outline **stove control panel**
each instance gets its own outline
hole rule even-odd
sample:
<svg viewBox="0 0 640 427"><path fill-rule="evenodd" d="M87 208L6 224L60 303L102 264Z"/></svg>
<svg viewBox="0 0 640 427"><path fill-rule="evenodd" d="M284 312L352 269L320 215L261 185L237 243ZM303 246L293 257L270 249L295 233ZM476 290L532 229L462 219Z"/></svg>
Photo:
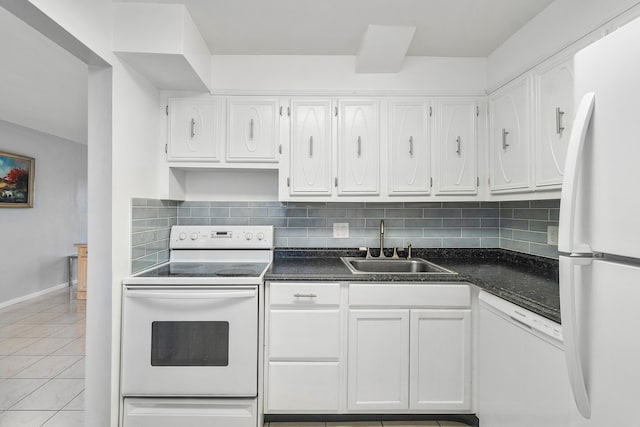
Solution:
<svg viewBox="0 0 640 427"><path fill-rule="evenodd" d="M176 225L171 228L170 245L170 249L273 249L274 243L274 231L273 226L182 226Z"/></svg>

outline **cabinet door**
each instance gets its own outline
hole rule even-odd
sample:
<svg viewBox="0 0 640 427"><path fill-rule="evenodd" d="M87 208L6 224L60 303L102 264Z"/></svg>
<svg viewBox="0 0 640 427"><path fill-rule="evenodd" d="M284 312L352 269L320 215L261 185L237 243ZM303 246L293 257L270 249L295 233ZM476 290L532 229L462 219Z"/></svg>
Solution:
<svg viewBox="0 0 640 427"><path fill-rule="evenodd" d="M183 161L196 160L219 161L219 154L217 136L219 126L217 101L213 98L173 98L169 100L168 142L167 159L171 161Z"/></svg>
<svg viewBox="0 0 640 427"><path fill-rule="evenodd" d="M228 102L228 134L226 160L232 162L277 162L277 150L279 143L279 100L271 98L240 98L230 98Z"/></svg>
<svg viewBox="0 0 640 427"><path fill-rule="evenodd" d="M536 153L536 187L543 188L559 187L562 183L566 155L573 119L573 61L569 60L550 69L544 69L536 74L537 98L536 109L537 125L535 145Z"/></svg>
<svg viewBox="0 0 640 427"><path fill-rule="evenodd" d="M368 410L408 409L409 373L408 365L409 357L409 310L349 310L348 357L348 409L353 411Z"/></svg>
<svg viewBox="0 0 640 427"><path fill-rule="evenodd" d="M269 310L269 320L268 343L270 360L339 360L341 345L340 312L338 308L323 310L284 310L273 309Z"/></svg>
<svg viewBox="0 0 640 427"><path fill-rule="evenodd" d="M340 364L336 362L268 362L268 380L265 400L267 413L335 412L339 411L342 394L340 390Z"/></svg>
<svg viewBox="0 0 640 427"><path fill-rule="evenodd" d="M292 104L290 175L290 195L330 195L332 191L332 145L331 100L292 100Z"/></svg>
<svg viewBox="0 0 640 427"><path fill-rule="evenodd" d="M530 185L530 101L531 97L530 80L526 78L521 78L489 96L490 123L490 189L494 192L510 190L527 190Z"/></svg>
<svg viewBox="0 0 640 427"><path fill-rule="evenodd" d="M471 360L470 355L471 335L469 310L411 310L410 367L411 386L410 391L410 409L431 410L471 410L470 399Z"/></svg>
<svg viewBox="0 0 640 427"><path fill-rule="evenodd" d="M339 105L338 132L338 195L379 195L380 168L379 154L379 133L378 100L340 100Z"/></svg>
<svg viewBox="0 0 640 427"><path fill-rule="evenodd" d="M390 166L389 185L389 195L429 194L430 190L431 173L430 162L431 158L430 151L429 126L428 109L430 104L426 101L414 100L390 101L389 108L389 131L388 150Z"/></svg>
<svg viewBox="0 0 640 427"><path fill-rule="evenodd" d="M434 153L436 174L435 184L436 188L436 194L477 194L477 103L475 99L453 98L437 100L435 107Z"/></svg>

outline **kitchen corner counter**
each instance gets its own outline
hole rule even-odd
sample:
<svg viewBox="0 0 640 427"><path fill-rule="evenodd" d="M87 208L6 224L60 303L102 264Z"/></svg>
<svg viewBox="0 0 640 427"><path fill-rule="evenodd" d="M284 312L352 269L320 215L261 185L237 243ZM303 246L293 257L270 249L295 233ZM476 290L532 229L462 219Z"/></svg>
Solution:
<svg viewBox="0 0 640 427"><path fill-rule="evenodd" d="M453 275L446 274L433 276L428 276L417 274L353 274L339 258L345 256L363 256L362 252L350 250L303 249L305 250L276 250L273 264L264 276L267 281L329 281L410 282L416 281L427 282L441 282L450 281L471 283L488 292L560 324L560 306L558 282L558 264L556 260L528 255L501 249L414 249L413 254L415 258L423 258L458 273Z"/></svg>

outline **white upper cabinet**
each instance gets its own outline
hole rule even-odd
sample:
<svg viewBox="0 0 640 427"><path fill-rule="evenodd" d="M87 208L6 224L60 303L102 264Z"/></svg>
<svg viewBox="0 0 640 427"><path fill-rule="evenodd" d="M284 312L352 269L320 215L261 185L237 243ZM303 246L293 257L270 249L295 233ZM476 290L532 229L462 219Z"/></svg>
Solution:
<svg viewBox="0 0 640 427"><path fill-rule="evenodd" d="M175 98L169 99L168 108L169 117L168 122L168 138L167 157L168 161L220 161L219 146L219 107L216 98L208 97L206 98Z"/></svg>
<svg viewBox="0 0 640 427"><path fill-rule="evenodd" d="M338 102L338 195L379 195L380 177L380 167L379 120L378 116L379 104L377 99L369 99L349 100L345 99Z"/></svg>
<svg viewBox="0 0 640 427"><path fill-rule="evenodd" d="M478 182L477 161L477 123L478 107L476 99L470 98L447 98L434 101L435 120L434 131L435 195L477 195Z"/></svg>
<svg viewBox="0 0 640 427"><path fill-rule="evenodd" d="M558 188L562 183L566 155L573 119L573 63L571 59L554 66L542 68L534 73L537 99L536 106L536 121L535 146L536 156L535 183L537 188Z"/></svg>
<svg viewBox="0 0 640 427"><path fill-rule="evenodd" d="M429 131L429 102L424 100L391 100L389 104L389 131L388 135L389 189L389 195L425 195L430 192L431 170L430 165L431 159Z"/></svg>
<svg viewBox="0 0 640 427"><path fill-rule="evenodd" d="M525 76L517 79L489 96L489 115L490 125L489 140L490 162L490 188L492 192L517 191L524 191L529 189L531 180L530 130L531 114L531 86L529 77Z"/></svg>
<svg viewBox="0 0 640 427"><path fill-rule="evenodd" d="M331 195L333 178L332 167L332 121L331 108L332 104L330 99L309 100L305 99L292 99L291 104L291 129L290 152L290 195Z"/></svg>
<svg viewBox="0 0 640 427"><path fill-rule="evenodd" d="M231 162L277 162L278 158L279 136L279 99L275 98L251 97L233 97L228 100L228 109L227 142L226 161Z"/></svg>

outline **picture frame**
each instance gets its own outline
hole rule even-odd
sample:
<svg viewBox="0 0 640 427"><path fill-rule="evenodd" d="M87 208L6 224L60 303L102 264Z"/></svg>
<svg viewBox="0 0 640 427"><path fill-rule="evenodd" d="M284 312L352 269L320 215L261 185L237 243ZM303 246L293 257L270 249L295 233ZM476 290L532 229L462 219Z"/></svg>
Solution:
<svg viewBox="0 0 640 427"><path fill-rule="evenodd" d="M0 208L32 208L34 196L35 162L34 158L24 156L0 151Z"/></svg>

